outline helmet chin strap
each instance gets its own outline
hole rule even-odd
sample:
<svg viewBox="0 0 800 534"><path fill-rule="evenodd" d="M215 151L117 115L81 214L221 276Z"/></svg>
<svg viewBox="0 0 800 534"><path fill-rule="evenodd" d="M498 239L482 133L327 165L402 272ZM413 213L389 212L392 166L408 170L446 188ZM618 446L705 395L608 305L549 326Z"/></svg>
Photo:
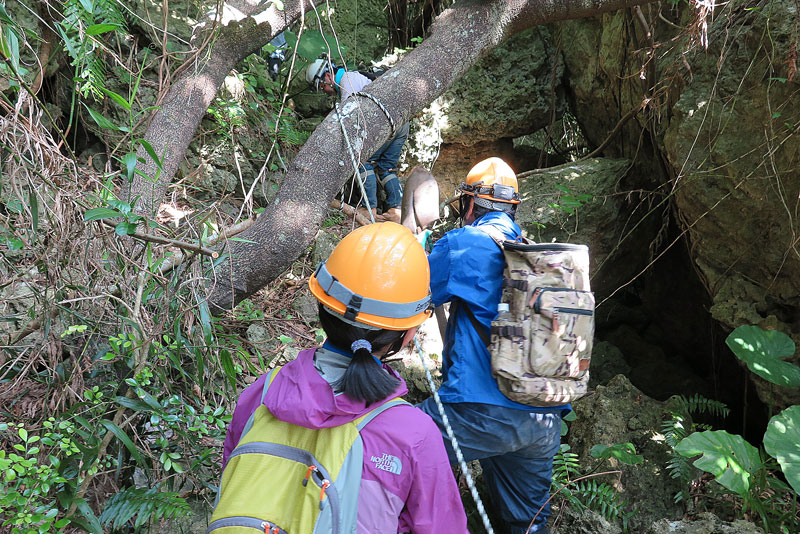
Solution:
<svg viewBox="0 0 800 534"><path fill-rule="evenodd" d="M473 203L474 199L467 195L461 195L459 198L459 218L461 222L459 226L463 227L467 225L465 220L466 216L472 211Z"/></svg>

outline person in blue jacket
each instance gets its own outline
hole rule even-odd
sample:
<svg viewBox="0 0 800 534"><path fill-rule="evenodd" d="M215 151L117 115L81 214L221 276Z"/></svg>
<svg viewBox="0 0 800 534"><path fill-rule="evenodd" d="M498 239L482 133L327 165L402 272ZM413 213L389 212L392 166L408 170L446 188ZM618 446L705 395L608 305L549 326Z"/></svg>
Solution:
<svg viewBox="0 0 800 534"><path fill-rule="evenodd" d="M450 314L445 334L443 356L443 382L438 393L466 461L480 460L491 503L505 523L505 533L520 534L527 532L532 519L536 518L530 532L547 533L548 502L554 456L560 447L561 417L570 411L569 405L552 408L537 408L512 401L502 394L491 372L491 359L487 346L491 323L496 316L501 297L504 265L503 252L490 236L513 241L521 239L521 229L513 220L519 200L517 179L512 169L501 158L489 158L474 166L460 187L462 227L449 231L435 244L429 257L432 300L436 307L450 301ZM418 406L431 416L442 431L451 464L457 463L434 399L428 398Z"/></svg>

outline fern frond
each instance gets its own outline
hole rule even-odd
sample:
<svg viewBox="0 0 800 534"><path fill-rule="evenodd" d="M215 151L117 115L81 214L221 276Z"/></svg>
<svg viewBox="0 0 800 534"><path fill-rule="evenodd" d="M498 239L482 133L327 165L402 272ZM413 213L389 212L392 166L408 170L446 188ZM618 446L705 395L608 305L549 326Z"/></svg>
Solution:
<svg viewBox="0 0 800 534"><path fill-rule="evenodd" d="M598 483L593 479L579 482L576 486L575 493L583 497L584 504L589 508L599 513L607 520L612 521L624 517L626 513L625 508L628 502L623 501L615 489L605 482Z"/></svg>
<svg viewBox="0 0 800 534"><path fill-rule="evenodd" d="M94 27L104 24L110 24L122 31L127 31L127 23L122 10L115 0L96 0L92 11L88 12L80 0L66 0L63 4L63 16L58 25L65 49L72 60L72 64L75 68L75 76L79 80L78 89L84 97L91 93L97 98L101 98L106 76L105 56L107 52L102 40L108 33L108 28L102 28L95 32L90 31Z"/></svg>
<svg viewBox="0 0 800 534"><path fill-rule="evenodd" d="M713 416L724 418L728 416L731 410L722 402L707 398L695 393L693 396L687 399L687 406L688 412L693 413L702 414L707 413Z"/></svg>
<svg viewBox="0 0 800 534"><path fill-rule="evenodd" d="M687 499L689 495L687 488L690 482L698 476L698 469L694 467L689 459L675 453L674 449L680 442L690 434L698 430L711 429L710 425L691 422L690 414L709 414L716 417L726 417L730 411L724 403L703 397L697 393L690 397L681 396L677 398L677 408L665 411L666 418L662 423L662 431L669 449L670 459L666 466L671 478L679 480L682 488L674 496L675 504Z"/></svg>
<svg viewBox="0 0 800 534"><path fill-rule="evenodd" d="M125 17L125 14L116 0L95 0L95 8L94 12L98 18L94 22L99 23L114 24L118 26L123 30L127 32L127 21Z"/></svg>
<svg viewBox="0 0 800 534"><path fill-rule="evenodd" d="M151 520L167 519L185 516L191 512L188 503L174 492L161 492L156 488L145 489L141 488L125 488L108 500L99 519L105 526L110 524L113 529L118 529L130 521L135 516L134 528L141 526Z"/></svg>

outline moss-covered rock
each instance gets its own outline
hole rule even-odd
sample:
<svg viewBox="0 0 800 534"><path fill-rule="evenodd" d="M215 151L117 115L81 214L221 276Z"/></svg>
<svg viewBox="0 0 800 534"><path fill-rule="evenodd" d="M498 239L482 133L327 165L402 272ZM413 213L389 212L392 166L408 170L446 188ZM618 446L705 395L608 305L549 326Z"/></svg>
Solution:
<svg viewBox="0 0 800 534"><path fill-rule="evenodd" d="M620 464L611 458L611 468L621 472L603 480L615 487L621 499L630 503L630 509L638 511L630 520L632 531L637 532L654 521L665 518L673 520L681 518L682 509L674 503L673 496L680 488L676 480L671 478L665 468L669 459L668 447L660 433L664 405L644 395L623 376L619 374L605 386L599 386L594 394L572 404L578 419L572 422L566 438L573 451L578 455L582 466L588 466L598 462L590 456L590 449L597 444L633 443L637 453L644 457L644 462L637 465Z"/></svg>
<svg viewBox="0 0 800 534"><path fill-rule="evenodd" d="M718 24L710 31L710 53L692 57L693 79L681 93L664 137L665 151L677 177L674 182L675 202L691 236L695 260L713 297L712 315L730 330L745 323L781 330L800 340L800 259L797 248L800 231L796 207L800 184L800 137L796 128L800 122L799 80L788 81L786 58L790 57L797 38L793 30L798 8L793 1L775 1L762 9L732 14L725 24ZM762 401L784 405L800 401L800 393L755 380ZM732 28L743 38L727 41Z"/></svg>
<svg viewBox="0 0 800 534"><path fill-rule="evenodd" d="M631 162L623 159L593 158L548 169L520 178L520 193L522 201L517 212L517 221L530 238L538 242L569 242L589 245L593 288L600 298L633 277L649 251L640 243L649 233L648 224L629 228L626 223L638 207L638 203L619 193L619 184L629 172Z"/></svg>
<svg viewBox="0 0 800 534"><path fill-rule="evenodd" d="M514 36L490 52L472 68L420 116L419 120L423 125L437 124L442 142L471 146L484 141L493 141L499 138L513 138L539 130L562 115L564 108L562 77L564 69L563 61L554 44L549 30L543 27L535 27Z"/></svg>
<svg viewBox="0 0 800 534"><path fill-rule="evenodd" d="M669 195L677 222L689 237L689 250L706 291L712 296L711 315L727 330L745 323L779 329L800 342L800 254L796 251L800 232L795 204L800 190L800 133L800 95L795 74L797 5L791 0L778 0L753 9L742 9L742 1L729 4L709 22L707 51L680 28L689 27L698 13L687 5L655 17L644 14L655 42L664 49L651 59L647 54L648 46L641 23L629 12L615 12L593 18L566 22L554 27L562 42L572 43L564 51L571 106L591 146L600 145L628 111L646 108L622 126L610 139L604 154L635 158L630 185ZM798 392L775 388L756 379L759 396L764 401L784 405L800 401ZM652 234L651 243L659 243L661 229Z"/></svg>

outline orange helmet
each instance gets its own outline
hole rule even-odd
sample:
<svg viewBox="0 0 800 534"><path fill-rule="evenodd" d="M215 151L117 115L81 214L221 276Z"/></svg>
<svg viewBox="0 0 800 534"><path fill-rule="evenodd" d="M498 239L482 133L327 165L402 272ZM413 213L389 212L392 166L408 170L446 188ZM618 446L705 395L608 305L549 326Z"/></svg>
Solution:
<svg viewBox="0 0 800 534"><path fill-rule="evenodd" d="M465 180L461 185L460 190L462 194L474 197L476 205L489 209L506 211L506 208L510 208L509 204L519 204L518 184L515 173L508 164L498 157L491 157L476 164L469 172Z"/></svg>
<svg viewBox="0 0 800 534"><path fill-rule="evenodd" d="M430 276L428 262L424 251L415 237L405 226L391 222L382 222L360 227L346 236L335 248L328 259L320 264L308 282L311 292L321 303L347 320L389 330L406 330L419 325L432 315L429 287Z"/></svg>

